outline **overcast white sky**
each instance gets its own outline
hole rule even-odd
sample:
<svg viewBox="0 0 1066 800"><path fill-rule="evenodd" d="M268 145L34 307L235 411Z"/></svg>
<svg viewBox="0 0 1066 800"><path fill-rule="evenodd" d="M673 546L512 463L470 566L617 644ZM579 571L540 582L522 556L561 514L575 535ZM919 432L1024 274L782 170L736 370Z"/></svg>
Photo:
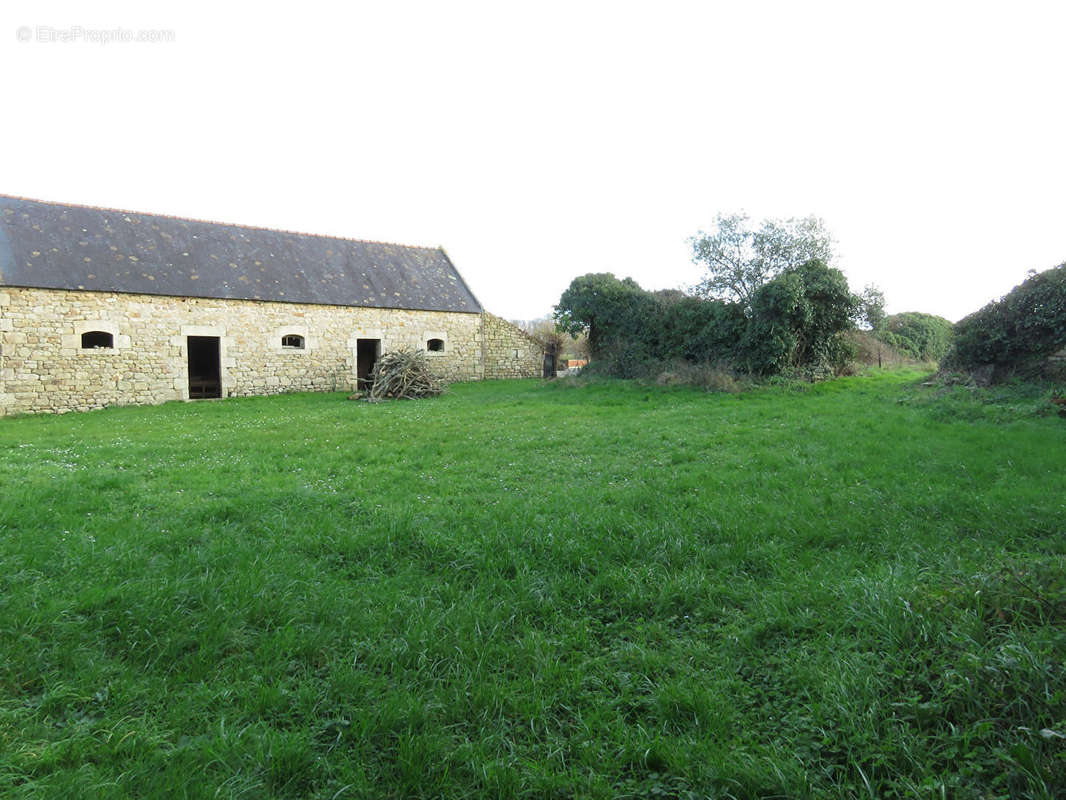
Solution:
<svg viewBox="0 0 1066 800"><path fill-rule="evenodd" d="M8 0L0 7L0 65L5 103L0 128L0 193L408 244L443 245L486 308L509 319L545 316L574 276L607 270L651 288L684 287L700 279L686 240L720 213L744 209L754 217L820 215L838 240L839 262L855 289L873 281L885 291L890 311L920 310L958 319L1022 281L1028 269L1043 270L1066 260L1066 2L755 2L299 3L67 3ZM174 41L97 43L95 30L172 30ZM77 41L38 41L69 32Z"/></svg>

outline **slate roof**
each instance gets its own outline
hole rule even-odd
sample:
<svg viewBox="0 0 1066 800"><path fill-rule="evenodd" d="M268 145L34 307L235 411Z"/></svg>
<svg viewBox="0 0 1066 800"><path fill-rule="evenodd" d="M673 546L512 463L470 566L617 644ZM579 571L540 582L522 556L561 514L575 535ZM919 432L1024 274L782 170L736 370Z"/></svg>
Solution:
<svg viewBox="0 0 1066 800"><path fill-rule="evenodd" d="M405 246L93 207L68 205L0 195L0 286L10 286L422 310L480 313L482 308L442 249Z"/></svg>

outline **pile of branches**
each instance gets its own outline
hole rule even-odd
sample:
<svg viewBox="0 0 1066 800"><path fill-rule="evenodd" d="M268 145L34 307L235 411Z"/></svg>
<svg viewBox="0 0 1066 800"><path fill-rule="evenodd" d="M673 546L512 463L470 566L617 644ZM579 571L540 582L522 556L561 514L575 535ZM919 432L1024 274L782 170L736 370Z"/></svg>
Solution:
<svg viewBox="0 0 1066 800"><path fill-rule="evenodd" d="M376 361L371 375L372 383L367 400L374 401L390 398L413 399L441 395L445 390L445 384L431 373L429 360L423 350L401 349L384 354Z"/></svg>

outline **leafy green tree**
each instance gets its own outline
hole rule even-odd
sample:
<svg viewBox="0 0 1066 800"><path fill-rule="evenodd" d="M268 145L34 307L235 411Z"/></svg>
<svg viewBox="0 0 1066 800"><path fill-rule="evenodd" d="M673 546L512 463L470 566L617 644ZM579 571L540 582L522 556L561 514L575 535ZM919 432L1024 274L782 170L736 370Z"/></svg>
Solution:
<svg viewBox="0 0 1066 800"><path fill-rule="evenodd" d="M597 356L611 340L640 340L644 329L654 323L656 301L650 293L644 290L631 278L620 280L610 273L590 273L574 279L562 295L553 315L560 330L575 336L586 333L590 352Z"/></svg>
<svg viewBox="0 0 1066 800"><path fill-rule="evenodd" d="M697 295L737 301L750 308L756 291L769 280L787 269L797 267L813 259L829 264L833 254L833 240L820 218L812 216L782 220L765 218L756 229L747 214L717 215L712 232L700 231L689 240L692 247L693 261L706 267L706 275L696 288Z"/></svg>
<svg viewBox="0 0 1066 800"><path fill-rule="evenodd" d="M939 361L947 352L952 342L954 325L948 320L939 316L917 312L906 312L886 317L875 331L875 337L912 358L925 361Z"/></svg>

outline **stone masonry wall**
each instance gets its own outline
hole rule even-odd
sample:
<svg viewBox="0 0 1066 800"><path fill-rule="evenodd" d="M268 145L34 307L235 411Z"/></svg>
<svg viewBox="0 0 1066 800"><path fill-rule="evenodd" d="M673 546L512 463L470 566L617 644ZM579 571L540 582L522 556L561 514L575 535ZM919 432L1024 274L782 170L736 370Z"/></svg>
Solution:
<svg viewBox="0 0 1066 800"><path fill-rule="evenodd" d="M222 397L271 394L280 392L350 390L354 383L357 338L381 339L381 353L404 346L425 349L428 339L444 339L444 352L428 352L439 375L450 381L475 380L484 377L481 314L384 309L0 287L0 415L22 412L59 412L129 404L151 404L189 398L187 336L220 336ZM113 349L81 349L81 333L100 330L113 334ZM281 337L292 334L304 336L305 349L282 348ZM493 343L507 338L493 333Z"/></svg>
<svg viewBox="0 0 1066 800"><path fill-rule="evenodd" d="M487 312L483 314L482 337L484 352L484 379L539 377L543 376L543 348L535 339L510 322Z"/></svg>
<svg viewBox="0 0 1066 800"><path fill-rule="evenodd" d="M1047 377L1056 380L1062 380L1066 379L1066 347L1065 347L1048 357L1045 367L1045 373Z"/></svg>

